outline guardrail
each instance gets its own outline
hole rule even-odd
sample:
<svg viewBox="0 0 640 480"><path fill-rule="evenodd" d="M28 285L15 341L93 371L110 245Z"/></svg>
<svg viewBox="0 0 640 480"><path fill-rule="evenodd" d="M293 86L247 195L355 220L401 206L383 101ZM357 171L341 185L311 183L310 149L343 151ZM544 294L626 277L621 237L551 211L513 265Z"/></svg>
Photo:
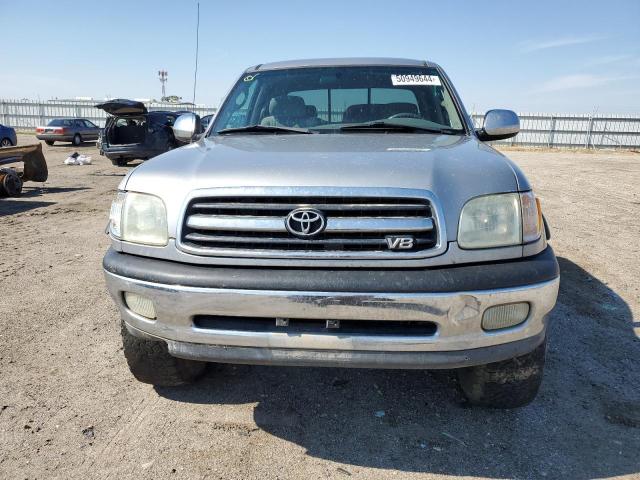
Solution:
<svg viewBox="0 0 640 480"><path fill-rule="evenodd" d="M594 148L640 148L640 116L606 115L520 113L521 131L517 136L510 139L494 142L503 145L551 147ZM19 129L32 129L39 125L45 124L53 118L86 118L103 127L107 115L104 111L94 108L99 101L67 101L55 100L42 102L30 100L12 100L0 99L0 124L12 126ZM190 110L202 116L215 113L216 107L198 105L151 102L146 102L148 110ZM482 124L483 114L473 113L472 118L477 128Z"/></svg>

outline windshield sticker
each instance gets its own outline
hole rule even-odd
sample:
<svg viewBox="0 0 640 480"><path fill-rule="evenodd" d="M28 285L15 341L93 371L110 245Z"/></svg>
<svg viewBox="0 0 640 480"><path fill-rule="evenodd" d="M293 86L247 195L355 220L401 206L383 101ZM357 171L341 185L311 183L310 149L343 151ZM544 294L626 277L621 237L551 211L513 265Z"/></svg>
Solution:
<svg viewBox="0 0 640 480"><path fill-rule="evenodd" d="M440 78L434 75L414 74L404 74L400 75L391 75L391 80L393 85L420 85L437 86L441 86Z"/></svg>
<svg viewBox="0 0 640 480"><path fill-rule="evenodd" d="M256 75L248 75L244 77L243 81L245 82L249 82L254 80L255 76Z"/></svg>

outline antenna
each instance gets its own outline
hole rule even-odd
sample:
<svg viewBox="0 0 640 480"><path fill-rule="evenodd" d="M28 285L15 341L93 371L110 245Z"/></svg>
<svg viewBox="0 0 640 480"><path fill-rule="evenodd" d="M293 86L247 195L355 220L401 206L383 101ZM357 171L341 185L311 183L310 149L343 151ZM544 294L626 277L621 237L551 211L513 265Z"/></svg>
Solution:
<svg viewBox="0 0 640 480"><path fill-rule="evenodd" d="M196 37L196 41L195 64L194 78L193 91L193 98L192 102L195 106L196 93L197 77L198 64L199 38L199 1L197 4L197 16Z"/></svg>
<svg viewBox="0 0 640 480"><path fill-rule="evenodd" d="M159 70L158 73L158 77L162 85L162 94L161 101L166 97L165 86L166 83L168 79L168 72L165 70Z"/></svg>

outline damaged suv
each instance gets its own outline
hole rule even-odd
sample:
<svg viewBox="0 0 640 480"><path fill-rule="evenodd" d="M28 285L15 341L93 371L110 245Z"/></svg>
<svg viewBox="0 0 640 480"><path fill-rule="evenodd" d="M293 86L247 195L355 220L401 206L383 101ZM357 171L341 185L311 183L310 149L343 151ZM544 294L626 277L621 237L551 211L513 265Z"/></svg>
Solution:
<svg viewBox="0 0 640 480"><path fill-rule="evenodd" d="M243 72L205 133L189 145L164 154L130 172L121 183L111 209L109 228L112 244L102 261L108 288L121 313L124 354L136 379L158 385L175 385L193 381L205 371L206 362L403 369L456 369L463 392L472 404L505 408L521 406L533 400L540 384L544 365L548 314L556 303L560 274L538 199L519 167L484 142L515 136L519 130L518 116L509 110L490 110L481 129L475 129L446 73L435 63L414 60L357 58L282 62L255 66ZM176 138L189 142L198 131L197 117L185 113L172 125Z"/></svg>
<svg viewBox="0 0 640 480"><path fill-rule="evenodd" d="M119 166L126 166L130 160L139 159L146 160L172 149L182 145L173 134L172 127L176 119L185 112L155 111L149 112L143 102L122 99L114 99L95 106L109 115L97 145L100 153L110 159L113 164Z"/></svg>

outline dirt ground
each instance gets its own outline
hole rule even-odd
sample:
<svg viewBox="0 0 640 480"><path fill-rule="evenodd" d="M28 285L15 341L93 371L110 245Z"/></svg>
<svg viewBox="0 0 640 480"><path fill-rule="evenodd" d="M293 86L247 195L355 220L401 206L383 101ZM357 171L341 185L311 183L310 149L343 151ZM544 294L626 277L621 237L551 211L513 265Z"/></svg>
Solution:
<svg viewBox="0 0 640 480"><path fill-rule="evenodd" d="M90 478L337 479L508 478L581 479L611 477L640 478L640 342L634 331L640 334L640 153L595 153L514 151L507 153L524 168L542 201L562 271L560 301L552 314L546 372L540 395L529 407L508 412L469 408L458 393L454 377L446 372L394 371L228 366L212 369L202 381L187 388L156 388L136 382L128 372L121 350L118 313L106 291L100 261L109 243L104 232L111 200L126 169L114 167L90 143L77 150L93 156L93 166L65 166L62 162L74 149L68 146L43 147L51 171L46 185L28 184L21 199L0 199L0 479ZM34 136L20 135L20 145L35 142Z"/></svg>

